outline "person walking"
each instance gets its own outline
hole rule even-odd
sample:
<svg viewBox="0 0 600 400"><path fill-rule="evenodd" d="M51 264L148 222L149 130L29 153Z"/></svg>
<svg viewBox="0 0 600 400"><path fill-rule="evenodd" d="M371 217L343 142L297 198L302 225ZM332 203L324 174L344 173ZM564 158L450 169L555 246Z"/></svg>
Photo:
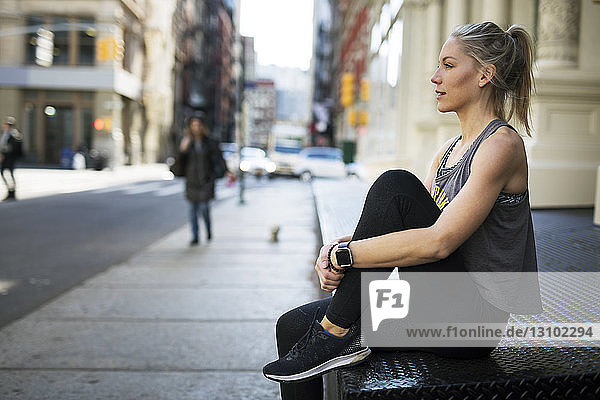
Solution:
<svg viewBox="0 0 600 400"><path fill-rule="evenodd" d="M212 224L210 214L210 202L215 196L215 180L220 176L219 169L230 179L234 179L233 174L228 171L217 141L210 137L204 113L198 112L191 116L179 149L185 165L185 195L190 204L190 218L192 238L190 242L192 246L199 244L200 240L198 219L200 214L204 221L208 241L212 240Z"/></svg>
<svg viewBox="0 0 600 400"><path fill-rule="evenodd" d="M322 399L322 374L334 369L364 361L372 351L360 343L361 287L361 271L391 271L395 266L402 272L537 272L537 264L528 189L528 167L523 139L507 121L514 117L530 133L530 101L533 85L533 47L530 35L520 26L511 26L506 32L491 21L457 27L440 50L438 66L430 81L434 84L438 112L456 112L460 123L461 134L449 140L437 151L424 183L408 171L392 170L383 173L371 186L354 233L322 247L314 264L323 290L336 292L333 296L296 308L282 315L277 321L276 334L279 358L262 368L266 378L280 382L282 399ZM468 315L476 315L479 321L506 323L510 312L533 314L541 312L539 299L516 306L498 282L473 280L470 292L460 296L470 296ZM465 348L433 347L425 350L443 356L469 358L487 356L494 347L471 347ZM452 308L453 298L449 298L442 304L432 296L420 300L424 308ZM411 310L419 305L419 297L414 303L411 298Z"/></svg>
<svg viewBox="0 0 600 400"><path fill-rule="evenodd" d="M9 115L4 121L2 134L0 137L0 160L1 162L0 173L7 189L8 193L3 200L16 200L16 183L14 175L15 164L17 160L22 154L22 137L20 132L15 127L16 119ZM5 174L6 169L8 170L9 180Z"/></svg>

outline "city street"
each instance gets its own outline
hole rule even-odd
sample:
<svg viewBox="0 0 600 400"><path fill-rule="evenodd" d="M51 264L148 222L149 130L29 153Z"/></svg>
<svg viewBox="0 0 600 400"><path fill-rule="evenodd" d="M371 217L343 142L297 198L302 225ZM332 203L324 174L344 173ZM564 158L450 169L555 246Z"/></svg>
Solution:
<svg viewBox="0 0 600 400"><path fill-rule="evenodd" d="M91 184L89 179L83 179L90 171L35 170L21 170L20 192L18 196L24 200L0 203L0 314L0 327L24 315L73 286L113 265L125 260L138 251L187 223L187 205L183 196L183 180L162 180L162 169L137 177L144 180L111 186L108 181L100 186L103 176L97 172L94 176L97 187L104 186L93 190L86 190ZM224 182L219 182L217 189L217 200L237 196L239 187L225 187ZM249 188L257 185L256 179L247 179Z"/></svg>
<svg viewBox="0 0 600 400"><path fill-rule="evenodd" d="M600 399L600 352L595 325L600 326L600 284L582 272L600 273L600 65L600 0L371 1L321 0L0 0L0 313L0 400L160 399L171 400L264 400L306 397L303 389L271 380L309 379L315 373L325 373L324 400L366 398L539 398ZM515 351L502 343L479 365L468 358L486 348L375 354L363 365L344 368L339 364L364 360L345 352L334 354L342 341L329 338L320 352L325 360L262 375L263 367L284 352L286 311L331 294L322 289L314 264L324 244L345 236L357 238L408 228L417 214L443 215L430 228L330 248L332 267L416 266L434 260L474 272L512 271L509 277L474 273L470 292L477 322L517 322L594 324L593 345L539 355L555 345L533 340ZM515 274L536 271L572 275L538 281L544 311L540 313L536 287ZM356 303L366 292L342 305L337 319L354 330ZM356 295L351 278L345 280L336 298ZM327 336L307 334L298 347L311 353L310 340ZM362 345L377 348L371 341L361 317ZM420 301L407 321L421 322ZM212 225L209 242L204 217L210 209ZM425 181L435 206L416 178ZM435 209L422 214L422 200ZM190 214L199 216L198 229Z"/></svg>
<svg viewBox="0 0 600 400"><path fill-rule="evenodd" d="M156 193L177 187L177 182L141 182L129 186L156 188L143 194L117 188L60 197L63 204L42 198L35 202L38 209L51 202L56 209L80 208L84 204L101 216L83 216L89 222L104 221L105 228L93 237L109 244L101 245L78 238L76 242L56 243L60 248L52 259L69 261L71 271L78 268L88 271L88 278L24 316L0 329L0 399L161 399L176 400L251 399L262 400L278 398L279 385L262 377L261 367L276 356L274 330L277 317L289 309L325 294L318 289L313 264L319 240L311 185L292 179L256 180L250 177L244 205L239 204L236 188L219 188L213 209L214 240L188 247L189 230L181 217L178 230L165 234L177 214L187 211L180 194L159 197ZM77 265L71 254L82 245L87 254L110 253L115 260L120 253L123 260L94 275L88 264ZM10 207L36 209L23 200L21 204L0 204L1 219ZM97 212L105 202L120 203L106 207L116 215ZM272 226L280 228L277 242L272 241ZM84 223L78 222L70 228L74 233ZM16 285L0 301L18 290ZM47 274L52 284L58 274ZM154 242L141 249L144 240ZM113 263L106 254L104 263ZM81 250L76 258L85 259ZM55 233L46 227L46 235ZM21 286L35 286L25 281ZM61 278L71 272L60 272Z"/></svg>

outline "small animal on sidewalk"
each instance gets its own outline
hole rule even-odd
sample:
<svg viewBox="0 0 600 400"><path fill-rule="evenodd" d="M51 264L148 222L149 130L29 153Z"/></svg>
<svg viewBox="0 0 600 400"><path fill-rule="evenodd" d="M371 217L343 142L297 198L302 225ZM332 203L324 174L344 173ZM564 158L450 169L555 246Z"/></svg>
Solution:
<svg viewBox="0 0 600 400"><path fill-rule="evenodd" d="M278 242L279 240L278 236L281 228L280 227L279 225L272 225L271 228L271 242Z"/></svg>

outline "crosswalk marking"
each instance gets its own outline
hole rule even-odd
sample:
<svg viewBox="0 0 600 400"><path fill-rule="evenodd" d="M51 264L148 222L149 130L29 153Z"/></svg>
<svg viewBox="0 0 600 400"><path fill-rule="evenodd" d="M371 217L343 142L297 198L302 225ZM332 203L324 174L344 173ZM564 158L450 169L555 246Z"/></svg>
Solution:
<svg viewBox="0 0 600 400"><path fill-rule="evenodd" d="M123 190L124 194L138 194L150 192L154 191L158 189L164 188L164 183L162 182L153 182L151 183L139 185L138 186L131 189Z"/></svg>
<svg viewBox="0 0 600 400"><path fill-rule="evenodd" d="M115 186L109 187L111 186L101 189L93 190L93 193L98 194L109 193L117 191L127 190L129 188L133 188L137 186L138 185L132 184L128 184L130 185L119 186Z"/></svg>
<svg viewBox="0 0 600 400"><path fill-rule="evenodd" d="M25 176L19 183L20 191L16 192L19 199L26 199L51 195L84 192L95 194L106 194L117 193L121 195L132 195L153 196L161 198L181 194L185 187L183 179L169 180L161 180L141 181L129 183L123 183L110 186L100 186L101 183L93 181L62 182L58 185L56 179L49 179L48 175L38 176ZM239 185L229 186L226 185L226 181L223 179L216 182L216 199L220 199L235 196L239 191ZM247 182L246 188L252 187L254 182ZM4 193L0 189L0 196Z"/></svg>
<svg viewBox="0 0 600 400"><path fill-rule="evenodd" d="M161 197L163 196L167 196L183 192L183 185L179 184L176 184L160 190L156 191L153 195Z"/></svg>

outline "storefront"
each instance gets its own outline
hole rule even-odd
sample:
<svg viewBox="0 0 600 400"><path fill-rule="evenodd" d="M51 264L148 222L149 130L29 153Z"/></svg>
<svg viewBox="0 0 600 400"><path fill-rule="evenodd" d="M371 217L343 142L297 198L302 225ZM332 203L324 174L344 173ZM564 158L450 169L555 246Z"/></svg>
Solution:
<svg viewBox="0 0 600 400"><path fill-rule="evenodd" d="M23 95L24 103L22 108L24 112L22 127L25 138L26 161L44 164L64 164L62 158L76 150L82 150L86 151L93 148L94 120L94 92L72 92L45 90L26 90Z"/></svg>

